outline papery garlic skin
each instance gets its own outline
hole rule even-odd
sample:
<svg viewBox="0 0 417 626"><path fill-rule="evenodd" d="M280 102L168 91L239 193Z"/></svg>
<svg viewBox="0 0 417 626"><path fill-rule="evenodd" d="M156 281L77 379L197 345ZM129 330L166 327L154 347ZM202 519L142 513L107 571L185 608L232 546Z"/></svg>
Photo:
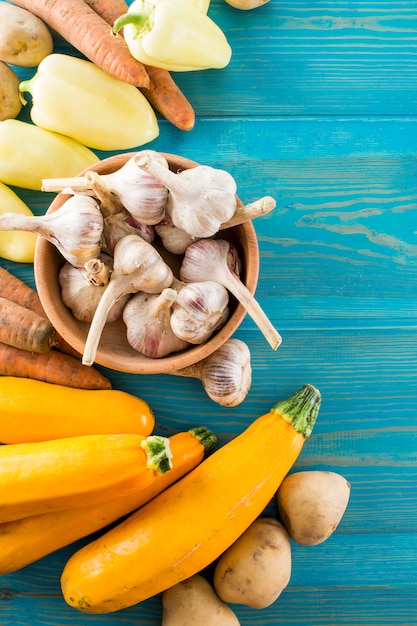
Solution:
<svg viewBox="0 0 417 626"><path fill-rule="evenodd" d="M129 213L140 223L150 225L158 223L164 215L168 194L166 186L137 166L137 160L150 153L162 167L168 169L168 162L162 154L152 150L145 150L134 154L118 171L101 176L107 186L120 200Z"/></svg>
<svg viewBox="0 0 417 626"><path fill-rule="evenodd" d="M280 335L274 327L259 304L246 286L240 279L237 273L240 263L236 249L231 242L220 239L202 239L189 246L185 252L180 271L180 279L186 282L197 282L207 280L214 280L220 283L232 293L253 319L274 351L280 346L282 339Z"/></svg>
<svg viewBox="0 0 417 626"><path fill-rule="evenodd" d="M103 238L103 247L109 255L114 253L114 249L118 241L124 236L133 234L139 236L149 243L153 243L155 236L154 226L137 223L131 215L126 210L126 212L115 214L104 217Z"/></svg>
<svg viewBox="0 0 417 626"><path fill-rule="evenodd" d="M227 289L215 281L206 281L202 282L185 284L180 290L173 308L170 320L172 329L176 336L192 344L201 344L208 340L214 332L223 326L229 316L229 295Z"/></svg>
<svg viewBox="0 0 417 626"><path fill-rule="evenodd" d="M250 389L252 382L251 354L248 345L241 340L232 338L228 340L212 354L194 365L178 370L175 375L191 377L200 379L207 394L214 402L223 406L230 407L236 406L244 401Z"/></svg>
<svg viewBox="0 0 417 626"><path fill-rule="evenodd" d="M175 226L183 230L193 237L198 238L205 238L210 237L217 233L222 223L226 222L232 218L237 207L236 194L237 186L233 177L229 172L209 166L201 165L175 173L165 168L150 154L146 155L136 159L137 166L156 178L167 187L169 191L166 208Z"/></svg>
<svg viewBox="0 0 417 626"><path fill-rule="evenodd" d="M112 269L112 259L106 255L101 255L101 258L92 260L86 263L84 268L75 267L66 262L59 271L58 278L61 289L61 295L63 303L69 308L76 319L83 322L91 322L97 307L106 288L109 282ZM130 295L126 296L115 302L113 306L109 309L106 320L107 323L113 322L120 318L124 307Z"/></svg>
<svg viewBox="0 0 417 626"><path fill-rule="evenodd" d="M112 276L96 310L88 333L83 355L82 363L86 365L92 365L95 359L100 339L108 313L113 304L128 294L132 294L142 291L149 293L159 293L165 288L170 287L173 280L173 273L171 269L165 262L153 246L136 235L126 235L116 245L114 251L114 264Z"/></svg>
<svg viewBox="0 0 417 626"><path fill-rule="evenodd" d="M158 162L161 167L168 169L168 162L162 154L152 150L144 150L135 154L121 167L116 171L106 174L99 174L92 170L87 171L85 175L69 178L43 179L42 184L43 191L61 191L66 189L73 193L96 193L100 191L99 198L103 200L103 193L107 192L107 201L112 194L116 205L121 204L139 223L153 225L159 222L163 217L168 194L167 188L159 181L137 166L137 159L144 157L149 157ZM106 206L104 214L113 213L110 206Z"/></svg>
<svg viewBox="0 0 417 626"><path fill-rule="evenodd" d="M89 196L76 194L67 199L56 211L40 216L30 216L14 213L5 213L0 216L0 230L18 230L36 233L54 245L65 259L74 266L81 267L89 260L99 256L101 248L101 240L103 229L103 219L97 200Z"/></svg>
<svg viewBox="0 0 417 626"><path fill-rule="evenodd" d="M252 382L251 354L248 347L244 342L237 339L231 339L218 349L208 358L203 361L201 369L201 378L207 395L214 401L224 406L237 406L246 398Z"/></svg>
<svg viewBox="0 0 417 626"><path fill-rule="evenodd" d="M171 218L166 214L161 221L154 226L155 231L160 238L165 249L171 253L180 255L184 253L188 246L195 241L195 237L190 236L187 232L174 225Z"/></svg>
<svg viewBox="0 0 417 626"><path fill-rule="evenodd" d="M178 294L173 288L166 288L159 294L153 295L140 292L134 295L125 306L123 312L123 319L127 329L127 339L130 346L139 352L150 358L162 358L174 352L180 351L188 347L189 343L177 337L171 329L170 320L172 308Z"/></svg>

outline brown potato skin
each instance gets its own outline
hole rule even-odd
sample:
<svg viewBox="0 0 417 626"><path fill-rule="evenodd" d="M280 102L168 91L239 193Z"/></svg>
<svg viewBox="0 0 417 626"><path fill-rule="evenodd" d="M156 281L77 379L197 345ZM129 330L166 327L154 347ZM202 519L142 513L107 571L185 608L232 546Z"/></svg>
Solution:
<svg viewBox="0 0 417 626"><path fill-rule="evenodd" d="M16 72L5 63L0 60L0 121L8 119L13 119L17 117L22 107L22 103L20 99L19 87L20 81Z"/></svg>
<svg viewBox="0 0 417 626"><path fill-rule="evenodd" d="M163 609L161 626L240 626L240 622L232 609L219 599L210 583L202 575L198 574L178 583L162 593L162 603Z"/></svg>
<svg viewBox="0 0 417 626"><path fill-rule="evenodd" d="M290 536L296 543L306 546L312 546L320 544L331 536L340 522L347 507L350 495L350 484L344 477L334 472L317 470L296 472L287 476L282 483L276 495L277 504L280 517Z"/></svg>
<svg viewBox="0 0 417 626"><path fill-rule="evenodd" d="M0 60L12 65L29 68L37 66L43 58L52 52L53 48L53 40L52 35L46 24L35 15L27 10L5 2L0 2Z"/></svg>
<svg viewBox="0 0 417 626"><path fill-rule="evenodd" d="M259 517L219 559L215 567L214 576L214 587L219 597L225 602L240 604L257 609L268 607L276 600L288 584L291 576L291 568L292 562L290 541L287 531L279 521L271 517Z"/></svg>

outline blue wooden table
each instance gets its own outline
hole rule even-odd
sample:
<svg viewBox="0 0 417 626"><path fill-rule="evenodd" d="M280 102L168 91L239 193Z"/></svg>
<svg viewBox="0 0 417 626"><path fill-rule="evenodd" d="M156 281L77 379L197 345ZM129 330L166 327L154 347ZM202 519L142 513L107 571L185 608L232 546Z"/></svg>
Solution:
<svg viewBox="0 0 417 626"><path fill-rule="evenodd" d="M294 469L327 469L341 473L351 482L351 500L339 528L327 542L311 549L294 544L291 582L274 605L262 611L233 607L242 625L306 626L417 625L417 209L417 5L411 1L357 0L272 0L263 7L249 12L234 10L222 0L212 0L209 14L225 31L234 53L227 69L177 75L177 81L194 106L197 116L195 128L187 133L160 119L160 136L149 147L186 156L197 161L229 170L237 179L239 195L246 203L268 193L277 199L276 211L254 223L259 239L261 267L257 298L283 337L282 347L274 354L247 316L236 335L250 345L254 381L245 403L231 410L209 401L199 381L167 376L135 376L106 371L114 387L137 394L148 400L155 412L159 434L168 434L201 423L213 429L222 444L243 430L253 419L307 382L316 385L322 393L322 409L315 429ZM78 542L14 574L0 577L0 623L16 626L159 625L161 616L160 597L108 616L85 616L67 607L60 594L59 577L68 556L85 541ZM37 214L43 212L48 204L43 194L17 190ZM1 261L33 286L33 268ZM265 513L277 514L272 502ZM58 50L65 51L62 41L57 40Z"/></svg>

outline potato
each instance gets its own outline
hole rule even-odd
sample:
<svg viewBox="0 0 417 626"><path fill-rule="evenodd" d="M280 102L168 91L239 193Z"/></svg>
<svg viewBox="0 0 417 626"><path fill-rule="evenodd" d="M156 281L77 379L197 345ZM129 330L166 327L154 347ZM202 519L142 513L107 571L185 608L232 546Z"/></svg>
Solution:
<svg viewBox="0 0 417 626"><path fill-rule="evenodd" d="M16 118L22 107L22 103L20 99L19 86L20 81L18 75L4 62L0 61L0 121Z"/></svg>
<svg viewBox="0 0 417 626"><path fill-rule="evenodd" d="M202 575L196 574L165 591L162 595L162 603L163 609L161 626L167 626L239 626L240 622L231 608L219 599L210 583Z"/></svg>
<svg viewBox="0 0 417 626"><path fill-rule="evenodd" d="M260 517L222 554L216 564L214 574L214 587L220 599L226 602L242 604L252 608L264 608L271 605L279 596L289 582L291 574L291 549L289 536L283 525L274 518L266 517Z"/></svg>
<svg viewBox="0 0 417 626"><path fill-rule="evenodd" d="M350 495L350 485L346 479L338 473L327 471L301 471L289 475L285 478L278 490L276 497L280 517L291 538L299 544L307 546L317 545L325 541L336 529L346 509Z"/></svg>
<svg viewBox="0 0 417 626"><path fill-rule="evenodd" d="M53 40L51 32L42 20L27 10L5 2L0 2L0 60L12 65L23 67L34 67L38 65L42 59L51 53L53 49Z"/></svg>

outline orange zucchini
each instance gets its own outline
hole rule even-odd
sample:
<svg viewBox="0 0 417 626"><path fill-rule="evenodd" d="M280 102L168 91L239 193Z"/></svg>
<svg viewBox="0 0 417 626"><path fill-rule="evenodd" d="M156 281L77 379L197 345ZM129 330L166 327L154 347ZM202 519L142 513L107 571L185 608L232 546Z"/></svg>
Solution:
<svg viewBox="0 0 417 626"><path fill-rule="evenodd" d="M151 435L146 438L133 434L111 435L88 435L41 442L4 445L0 446L0 523L48 512L103 503L111 500L116 495L121 496L131 494L147 487L155 480L159 472L170 471L169 438Z"/></svg>
<svg viewBox="0 0 417 626"><path fill-rule="evenodd" d="M278 403L266 414L258 418L241 434L219 449L188 474L101 537L80 549L66 563L61 578L61 586L65 600L70 606L87 613L108 613L131 606L157 594L202 570L222 554L249 526L262 512L274 495L282 481L296 460L314 424L320 405L320 393L311 385L305 385L288 399Z"/></svg>
<svg viewBox="0 0 417 626"><path fill-rule="evenodd" d="M0 443L26 443L84 435L103 434L139 434L146 438L153 431L155 420L150 406L143 400L129 393L117 390L100 390L80 389L58 385L37 380L8 376L0 377Z"/></svg>
<svg viewBox="0 0 417 626"><path fill-rule="evenodd" d="M178 433L169 438L172 457L172 470L158 475L147 487L126 496L118 497L100 505L90 505L72 509L42 514L0 524L0 574L11 573L69 544L103 528L130 513L149 501L167 487L197 466L212 450L216 442L215 436L206 427L200 427Z"/></svg>

